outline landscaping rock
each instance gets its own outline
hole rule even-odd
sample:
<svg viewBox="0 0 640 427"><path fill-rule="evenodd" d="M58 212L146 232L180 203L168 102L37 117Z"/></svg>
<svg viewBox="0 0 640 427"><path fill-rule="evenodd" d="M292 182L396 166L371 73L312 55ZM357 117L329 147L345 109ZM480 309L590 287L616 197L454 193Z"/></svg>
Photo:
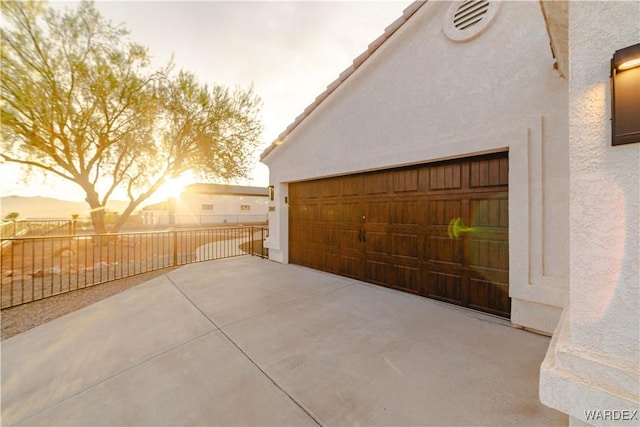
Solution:
<svg viewBox="0 0 640 427"><path fill-rule="evenodd" d="M48 271L49 274L61 274L62 272L61 268L57 266L56 266L49 268Z"/></svg>
<svg viewBox="0 0 640 427"><path fill-rule="evenodd" d="M5 278L11 277L18 276L22 275L24 273L20 270L7 270L2 272L2 277Z"/></svg>

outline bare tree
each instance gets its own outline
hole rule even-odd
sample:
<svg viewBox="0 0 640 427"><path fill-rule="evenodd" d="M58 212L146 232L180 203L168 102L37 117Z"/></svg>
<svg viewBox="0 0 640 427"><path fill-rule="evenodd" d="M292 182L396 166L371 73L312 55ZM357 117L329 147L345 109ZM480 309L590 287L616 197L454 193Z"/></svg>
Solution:
<svg viewBox="0 0 640 427"><path fill-rule="evenodd" d="M1 32L1 159L61 177L77 184L84 190L96 233L106 233L105 205L118 188L126 191L130 203L110 230L118 231L133 211L168 179L190 169L203 178L227 180L247 176L251 165L251 156L258 144L262 128L259 119L260 101L251 88L230 90L218 85L211 87L200 84L193 74L185 71L174 73L170 65L162 69L152 71L147 48L128 40L126 28L112 24L101 16L91 2L82 1L75 10L57 11L40 2L2 1L3 26Z"/></svg>

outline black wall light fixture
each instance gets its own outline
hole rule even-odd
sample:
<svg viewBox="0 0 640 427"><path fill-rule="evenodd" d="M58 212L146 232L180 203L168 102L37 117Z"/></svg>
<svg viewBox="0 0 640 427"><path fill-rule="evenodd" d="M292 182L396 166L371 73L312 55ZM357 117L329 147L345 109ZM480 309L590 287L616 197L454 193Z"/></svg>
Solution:
<svg viewBox="0 0 640 427"><path fill-rule="evenodd" d="M271 186L268 186L268 190L269 200L272 201L274 200L275 190L273 185L269 185Z"/></svg>
<svg viewBox="0 0 640 427"><path fill-rule="evenodd" d="M640 142L640 43L615 52L611 61L611 87L612 109L611 113L612 127L612 146Z"/></svg>

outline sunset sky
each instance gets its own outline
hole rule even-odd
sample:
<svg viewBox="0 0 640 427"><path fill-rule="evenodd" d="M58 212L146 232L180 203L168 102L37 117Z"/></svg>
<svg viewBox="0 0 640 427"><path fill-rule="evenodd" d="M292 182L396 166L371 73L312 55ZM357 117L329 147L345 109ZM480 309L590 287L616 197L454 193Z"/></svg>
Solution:
<svg viewBox="0 0 640 427"><path fill-rule="evenodd" d="M263 145L256 154L255 170L251 180L239 184L267 186L268 182L268 169L258 161L259 155L346 67L403 12L412 0L389 1L320 1L256 1L252 2L236 1L102 1L95 3L102 14L116 23L124 23L130 30L131 39L148 47L157 66L165 65L173 53L176 67L195 72L202 82L245 87L253 83L255 91L263 100L262 112L264 128ZM21 182L15 167L0 165L1 186L0 196L15 194L27 196L42 195L73 200L84 200L84 194L73 184L35 177L28 183ZM57 7L72 6L73 2L55 2Z"/></svg>

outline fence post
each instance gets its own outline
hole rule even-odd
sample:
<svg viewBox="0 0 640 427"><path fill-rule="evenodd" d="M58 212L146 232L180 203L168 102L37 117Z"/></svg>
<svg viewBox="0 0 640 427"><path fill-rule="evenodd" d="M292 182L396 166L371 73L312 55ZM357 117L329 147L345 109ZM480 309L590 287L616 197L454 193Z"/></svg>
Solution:
<svg viewBox="0 0 640 427"><path fill-rule="evenodd" d="M173 265L175 268L178 264L178 250L177 231L175 230L172 231L173 241Z"/></svg>
<svg viewBox="0 0 640 427"><path fill-rule="evenodd" d="M254 244L252 236L253 236L253 226L249 226L249 247L251 256L254 256Z"/></svg>

